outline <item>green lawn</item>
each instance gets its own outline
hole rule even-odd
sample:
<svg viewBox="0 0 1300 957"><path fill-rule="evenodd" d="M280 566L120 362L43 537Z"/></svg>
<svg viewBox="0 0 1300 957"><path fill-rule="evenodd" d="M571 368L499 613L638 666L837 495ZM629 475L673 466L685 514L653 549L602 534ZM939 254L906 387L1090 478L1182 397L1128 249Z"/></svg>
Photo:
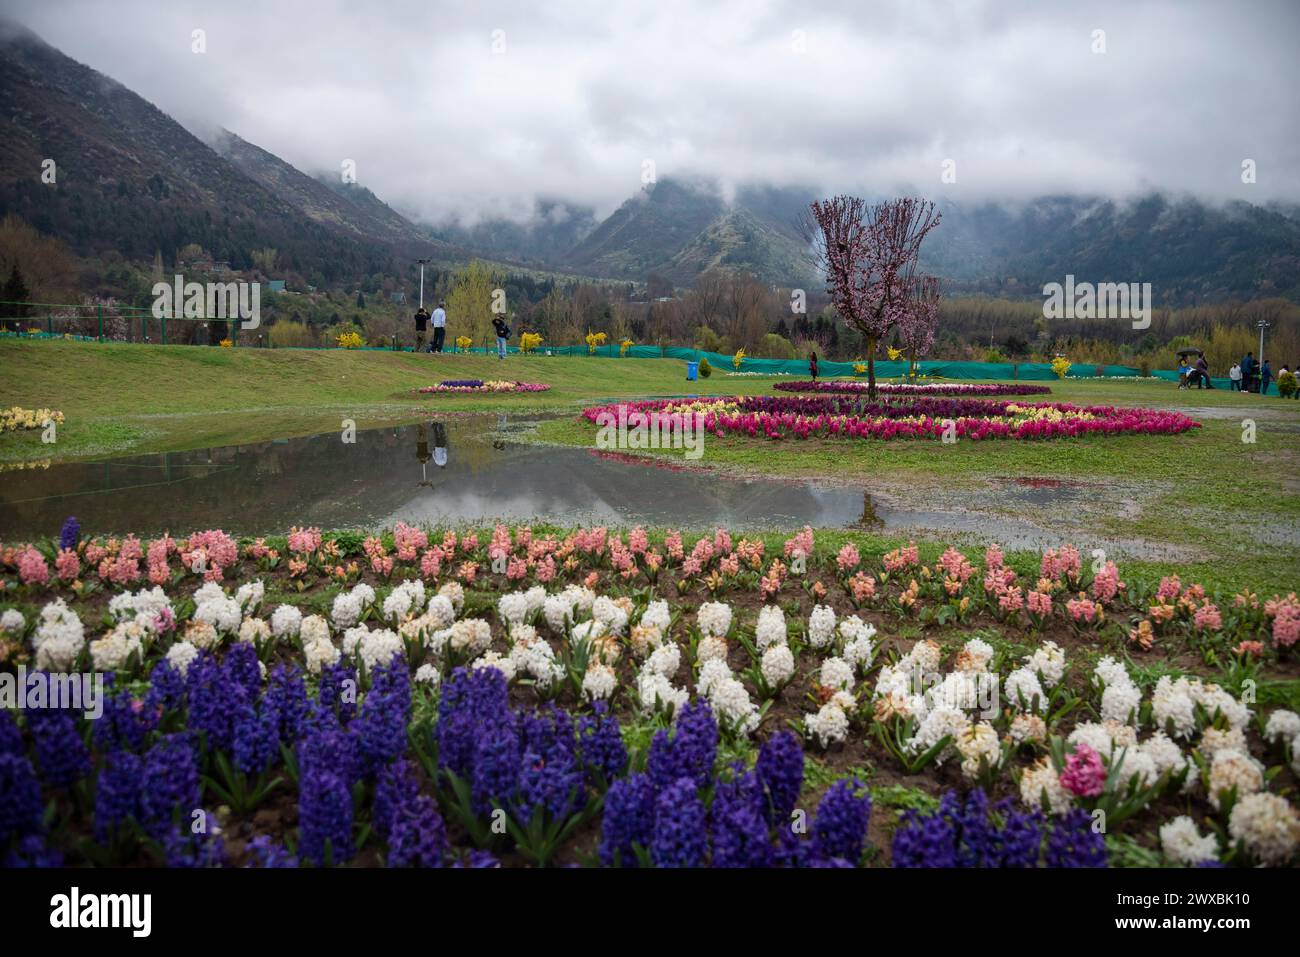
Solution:
<svg viewBox="0 0 1300 957"><path fill-rule="evenodd" d="M1168 559L1151 567L1178 567L1207 580L1289 590L1296 588L1295 547L1300 538L1300 404L1216 390L1181 392L1171 383L1153 380L1068 380L1050 383L1055 401L1189 409L1203 428L1182 436L1102 438L1072 441L959 443L838 441L772 442L708 436L702 466L742 472L851 482L913 510L965 508L1061 528L1063 538L1074 530L1168 547ZM596 430L575 416L584 405L603 400L687 393L769 393L776 378L714 376L688 385L682 363L666 360L512 356L505 363L483 356L301 350L271 350L0 340L0 406L53 407L68 416L54 445L43 444L39 432L0 436L0 463L70 459L242 443L335 430L345 417L364 427L410 419L418 411L542 411L575 413L541 424L535 437L542 441L589 446ZM414 389L443 379L507 377L549 383L550 392L523 395L434 397L416 395ZM1017 483L1040 484L1042 479L1065 481L1070 493L1061 504L1048 493L1017 497ZM1255 421L1255 443L1242 443L1243 419Z"/></svg>
<svg viewBox="0 0 1300 957"><path fill-rule="evenodd" d="M410 418L413 412L575 409L592 399L682 393L686 388L684 363L660 360L512 355L505 363L484 355L435 355L373 351L220 349L211 347L105 344L51 340L0 340L0 407L55 408L68 416L54 446L43 444L39 432L0 437L0 463L49 458L56 460L189 448L309 434L338 428L340 418L353 418L361 428ZM416 389L448 378L508 378L550 384L550 392L487 396L419 396ZM700 382L700 392L766 391L767 380L714 378Z"/></svg>

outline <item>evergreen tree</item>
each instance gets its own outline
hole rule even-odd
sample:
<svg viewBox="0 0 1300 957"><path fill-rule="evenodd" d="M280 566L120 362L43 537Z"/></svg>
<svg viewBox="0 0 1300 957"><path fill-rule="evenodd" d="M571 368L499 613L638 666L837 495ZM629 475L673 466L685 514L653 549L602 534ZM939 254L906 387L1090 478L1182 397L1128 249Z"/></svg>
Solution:
<svg viewBox="0 0 1300 957"><path fill-rule="evenodd" d="M28 315L30 307L26 304L30 298L30 293L23 279L16 263L11 266L11 272L0 292L0 316L12 320L20 319ZM10 321L3 324L10 331L19 331L22 325L17 321Z"/></svg>

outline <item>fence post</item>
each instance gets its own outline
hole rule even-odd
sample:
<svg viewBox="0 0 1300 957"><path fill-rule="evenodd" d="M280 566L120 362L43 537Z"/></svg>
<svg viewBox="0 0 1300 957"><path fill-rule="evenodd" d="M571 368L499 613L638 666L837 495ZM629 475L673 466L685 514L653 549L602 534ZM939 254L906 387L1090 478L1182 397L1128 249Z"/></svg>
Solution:
<svg viewBox="0 0 1300 957"><path fill-rule="evenodd" d="M52 315L47 315L47 332L51 335L53 335L52 319Z"/></svg>
<svg viewBox="0 0 1300 957"><path fill-rule="evenodd" d="M103 307L101 303L97 308L98 318L98 341L103 342Z"/></svg>

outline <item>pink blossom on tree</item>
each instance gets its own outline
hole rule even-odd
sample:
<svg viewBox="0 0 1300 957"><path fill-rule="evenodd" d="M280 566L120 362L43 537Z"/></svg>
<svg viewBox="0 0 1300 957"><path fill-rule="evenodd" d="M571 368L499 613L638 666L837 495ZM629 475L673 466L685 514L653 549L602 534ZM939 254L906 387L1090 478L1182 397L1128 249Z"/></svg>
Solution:
<svg viewBox="0 0 1300 957"><path fill-rule="evenodd" d="M908 297L914 286L914 275L921 241L942 219L931 202L915 198L902 198L869 206L858 197L841 196L811 203L811 231L818 246L818 261L826 276L827 288L833 305L845 322L859 331L867 340L868 395L875 398L874 358L878 342L909 312Z"/></svg>
<svg viewBox="0 0 1300 957"><path fill-rule="evenodd" d="M900 342L909 362L909 379L917 376L917 360L930 352L934 343L938 320L940 296L939 279L932 276L916 275L906 299L907 307L899 318L898 329Z"/></svg>

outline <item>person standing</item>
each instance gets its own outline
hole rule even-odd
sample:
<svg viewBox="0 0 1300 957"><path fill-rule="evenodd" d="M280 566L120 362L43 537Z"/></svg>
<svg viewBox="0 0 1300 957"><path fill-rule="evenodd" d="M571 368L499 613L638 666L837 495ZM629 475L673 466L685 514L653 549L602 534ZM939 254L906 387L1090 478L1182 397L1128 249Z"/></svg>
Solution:
<svg viewBox="0 0 1300 957"><path fill-rule="evenodd" d="M1260 389L1259 394L1262 396L1266 395L1272 375L1270 364L1266 358L1262 365L1260 376Z"/></svg>
<svg viewBox="0 0 1300 957"><path fill-rule="evenodd" d="M414 351L418 353L422 351L424 346L429 318L429 314L422 305L414 315L415 325L415 346Z"/></svg>
<svg viewBox="0 0 1300 957"><path fill-rule="evenodd" d="M1241 369L1243 377L1242 390L1250 393L1253 389L1255 370L1255 362L1252 352L1248 352L1241 362Z"/></svg>
<svg viewBox="0 0 1300 957"><path fill-rule="evenodd" d="M427 479L427 463L432 459L429 451L427 429L424 423L419 423L416 431L417 445L417 460L421 463L422 471L422 479L416 484L420 486L431 487L432 483Z"/></svg>
<svg viewBox="0 0 1300 957"><path fill-rule="evenodd" d="M433 353L442 353L445 339L446 316L445 307L445 301L439 301L438 305L432 314L433 338L432 349Z"/></svg>
<svg viewBox="0 0 1300 957"><path fill-rule="evenodd" d="M1239 363L1234 363L1229 371L1230 387L1230 391L1241 391L1242 370Z"/></svg>
<svg viewBox="0 0 1300 957"><path fill-rule="evenodd" d="M809 369L812 380L815 383L817 379L818 371L818 363L816 351L811 351L809 359Z"/></svg>
<svg viewBox="0 0 1300 957"><path fill-rule="evenodd" d="M505 360L507 352L507 341L511 334L511 330L500 315L495 315L492 322L496 334L497 342L498 356L499 360Z"/></svg>
<svg viewBox="0 0 1300 957"><path fill-rule="evenodd" d="M440 468L446 468L448 461L448 445L446 428L442 422L433 422L434 447L433 462Z"/></svg>
<svg viewBox="0 0 1300 957"><path fill-rule="evenodd" d="M1198 374L1197 381L1197 389L1203 389L1207 387L1214 388L1210 382L1208 370L1208 363L1203 353L1199 357L1196 363L1196 369Z"/></svg>

